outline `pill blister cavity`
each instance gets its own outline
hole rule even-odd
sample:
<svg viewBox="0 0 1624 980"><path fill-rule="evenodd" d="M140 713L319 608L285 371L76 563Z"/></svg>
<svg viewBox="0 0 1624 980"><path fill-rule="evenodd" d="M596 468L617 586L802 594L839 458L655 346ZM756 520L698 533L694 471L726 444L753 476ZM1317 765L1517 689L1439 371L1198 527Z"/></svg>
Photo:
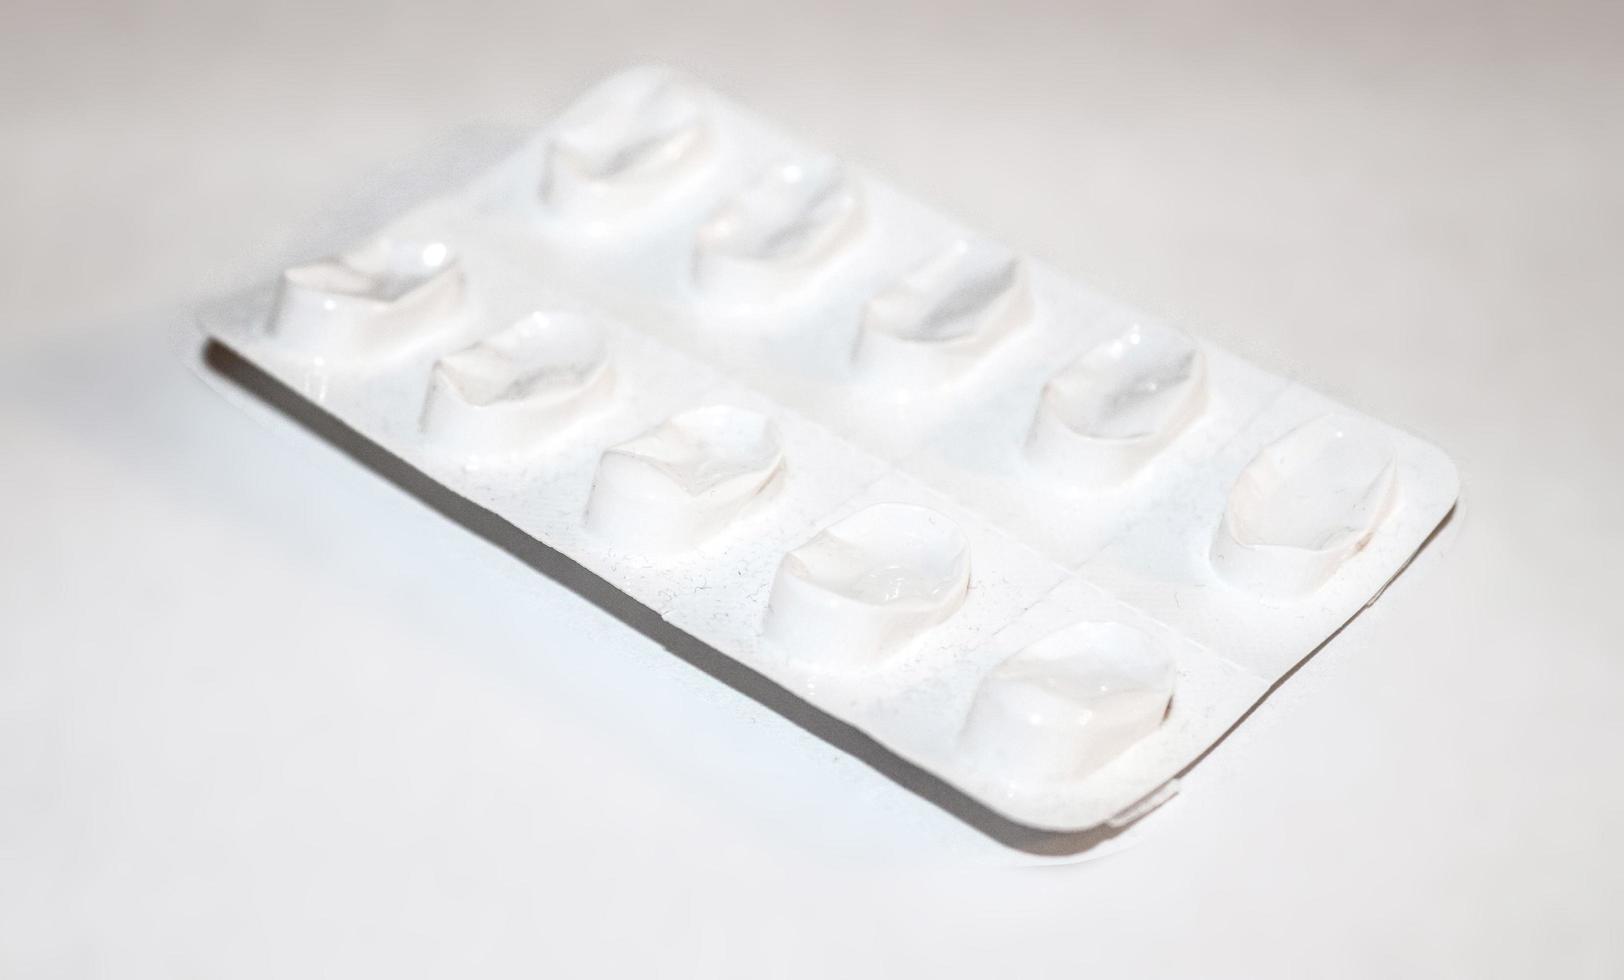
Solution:
<svg viewBox="0 0 1624 980"><path fill-rule="evenodd" d="M669 553L695 548L770 500L779 487L785 463L781 440L775 425L761 413L726 405L714 405L682 412L638 437L607 450L599 461L586 514L587 526L625 551L642 553Z"/></svg>
<svg viewBox="0 0 1624 980"><path fill-rule="evenodd" d="M342 255L285 270L268 331L285 348L326 362L362 359L398 351L438 329L463 303L464 283L459 260L445 244L380 238Z"/></svg>
<svg viewBox="0 0 1624 980"><path fill-rule="evenodd" d="M898 502L869 506L821 531L782 559L774 583L763 630L769 643L804 662L819 667L846 668L875 664L950 617L964 601L970 580L969 542L960 528L946 516L928 508Z"/></svg>
<svg viewBox="0 0 1624 980"><path fill-rule="evenodd" d="M1173 659L1153 636L1135 627L1115 622L1080 622L1053 633L1016 652L988 673L980 684L965 723L960 744L976 765L1011 789L1034 788L1083 778L1111 761L1163 724L1172 697L1176 673Z"/></svg>
<svg viewBox="0 0 1624 980"><path fill-rule="evenodd" d="M866 305L852 359L860 370L876 380L906 388L924 387L949 381L974 365L987 350L1030 319L1032 306L1024 263L1010 250L980 239L956 239L936 254L874 295Z"/></svg>
<svg viewBox="0 0 1624 980"><path fill-rule="evenodd" d="M712 214L696 235L693 272L697 287L709 294L731 302L751 303L768 302L800 287L849 248L860 235L864 222L862 197L855 183L833 157L816 157L812 159L781 162L769 167Z"/></svg>
<svg viewBox="0 0 1624 980"><path fill-rule="evenodd" d="M432 370L420 425L426 436L452 451L472 458L520 452L539 447L607 400L613 382L606 330L594 318L573 312L533 312L478 343L440 358Z"/></svg>
<svg viewBox="0 0 1624 980"><path fill-rule="evenodd" d="M1205 358L1201 350L1178 331L1136 325L1084 354L1045 384L1028 438L1027 455L1038 467L1065 484L1088 489L1114 487L1130 480L1203 414L1207 399Z"/></svg>
<svg viewBox="0 0 1624 980"><path fill-rule="evenodd" d="M1394 506L1398 485L1394 451L1388 439L1366 422L1332 415L1306 423L1259 451L1234 483L1212 549L1213 566L1232 584L1262 594L1289 595L1313 592L1332 577L1340 565L1364 548Z"/></svg>
<svg viewBox="0 0 1624 980"><path fill-rule="evenodd" d="M591 92L565 114L548 145L540 196L550 210L594 224L612 222L645 206L702 169L715 154L713 126L698 90L683 80L653 69L623 74Z"/></svg>

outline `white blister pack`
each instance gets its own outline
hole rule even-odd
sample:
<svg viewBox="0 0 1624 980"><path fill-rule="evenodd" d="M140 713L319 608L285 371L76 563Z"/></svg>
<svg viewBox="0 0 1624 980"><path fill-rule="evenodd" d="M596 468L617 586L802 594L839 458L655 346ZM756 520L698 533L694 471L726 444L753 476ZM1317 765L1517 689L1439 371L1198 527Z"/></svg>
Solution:
<svg viewBox="0 0 1624 980"><path fill-rule="evenodd" d="M917 203L854 167L793 139L722 97L663 69L636 68L600 84L508 159L468 185L409 212L348 253L298 267L205 317L205 331L380 446L602 577L690 635L752 668L1007 817L1032 827L1072 831L1129 820L1212 745L1284 674L1380 593L1454 507L1458 477L1438 449L1122 307Z"/></svg>

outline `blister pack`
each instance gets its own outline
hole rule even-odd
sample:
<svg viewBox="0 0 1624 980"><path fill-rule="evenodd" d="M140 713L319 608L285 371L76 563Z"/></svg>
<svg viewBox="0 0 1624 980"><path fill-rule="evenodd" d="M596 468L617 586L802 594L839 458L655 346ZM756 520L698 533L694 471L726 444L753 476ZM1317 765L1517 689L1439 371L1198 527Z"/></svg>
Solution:
<svg viewBox="0 0 1624 980"><path fill-rule="evenodd" d="M701 641L751 667L1007 817L1038 829L1076 830L1129 820L1229 729L1276 681L1384 589L1455 505L1455 468L1438 449L1110 301L782 132L719 95L662 68L637 68L601 83L506 160L466 186L412 210L348 252L300 266L205 317L204 330L388 451L587 568Z"/></svg>

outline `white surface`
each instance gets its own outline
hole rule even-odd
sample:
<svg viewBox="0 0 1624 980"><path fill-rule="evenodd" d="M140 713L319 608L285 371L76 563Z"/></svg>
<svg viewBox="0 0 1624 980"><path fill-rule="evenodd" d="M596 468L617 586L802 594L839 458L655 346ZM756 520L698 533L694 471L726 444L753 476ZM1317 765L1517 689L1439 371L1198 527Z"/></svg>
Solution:
<svg viewBox="0 0 1624 980"><path fill-rule="evenodd" d="M1252 9L914 11L692 10L653 20L606 8L495 8L483 15L436 5L322 15L293 8L9 13L0 60L8 220L0 399L0 974L39 976L534 974L567 967L699 975L988 973L1017 958L1037 976L1109 968L1163 976L1615 975L1624 961L1620 760L1624 673L1610 621L1620 541L1616 272L1624 245L1624 90L1618 13L1542 8L1384 13ZM1382 418L1400 419L1456 456L1466 487L1462 512L1421 560L1192 773L1178 799L1074 866L1040 868L694 667L320 443L227 405L173 357L174 308L189 297L263 273L357 178L471 119L531 125L605 68L637 59L686 65L1012 243ZM1061 208L1030 189L1067 188Z"/></svg>

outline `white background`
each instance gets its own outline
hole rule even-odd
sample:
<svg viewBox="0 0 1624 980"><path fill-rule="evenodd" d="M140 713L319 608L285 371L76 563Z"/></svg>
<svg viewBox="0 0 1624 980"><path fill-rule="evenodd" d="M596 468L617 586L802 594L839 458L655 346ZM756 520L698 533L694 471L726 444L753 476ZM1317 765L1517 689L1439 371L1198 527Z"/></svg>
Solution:
<svg viewBox="0 0 1624 980"><path fill-rule="evenodd" d="M1616 637L1621 533L1620 273L1624 258L1624 26L1617 6L1189 3L840 5L388 4L6 4L0 36L0 976L1014 975L1299 976L1616 976L1624 971L1624 662ZM602 73L645 59L681 66L993 234L1125 299L1444 446L1465 477L1460 514L1420 561L1191 774L1180 797L1128 833L1060 864L1014 851L657 644L620 614L521 562L279 416L219 397L189 366L184 312L200 297L271 273L369 176L469 124L533 126Z"/></svg>

